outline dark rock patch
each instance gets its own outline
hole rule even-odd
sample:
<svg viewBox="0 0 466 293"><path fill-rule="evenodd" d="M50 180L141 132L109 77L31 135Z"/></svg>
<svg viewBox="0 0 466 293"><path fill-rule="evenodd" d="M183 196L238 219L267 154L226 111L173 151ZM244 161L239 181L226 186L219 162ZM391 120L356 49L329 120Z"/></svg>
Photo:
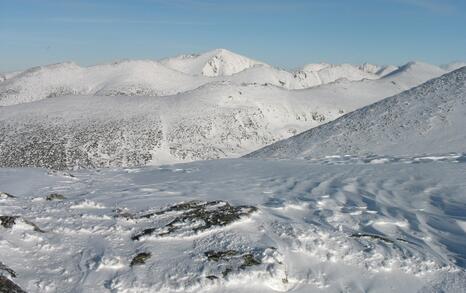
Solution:
<svg viewBox="0 0 466 293"><path fill-rule="evenodd" d="M225 260L238 255L239 253L238 251L234 250L228 250L224 251L208 251L203 254L209 259L207 260L216 261Z"/></svg>
<svg viewBox="0 0 466 293"><path fill-rule="evenodd" d="M9 193L5 192L0 192L0 199L15 198L16 198L16 197Z"/></svg>
<svg viewBox="0 0 466 293"><path fill-rule="evenodd" d="M223 268L221 272L223 278L227 277L231 273L235 271L239 271L244 270L249 267L260 265L262 264L260 257L254 255L254 253L258 253L261 251L249 252L242 252L235 250L225 250L223 251L208 251L204 253L208 260L219 263L219 266ZM217 276L214 277L218 278Z"/></svg>
<svg viewBox="0 0 466 293"><path fill-rule="evenodd" d="M11 229L17 222L17 220L21 219L25 223L33 227L34 231L42 233L45 233L45 231L39 228L36 224L18 216L0 216L0 225L7 229Z"/></svg>
<svg viewBox="0 0 466 293"><path fill-rule="evenodd" d="M21 217L17 216L0 216L0 225L7 229L11 229L16 222L17 219Z"/></svg>
<svg viewBox="0 0 466 293"><path fill-rule="evenodd" d="M143 252L142 253L138 253L132 260L130 264L131 268L132 267L136 265L141 265L145 264L147 260L151 257L151 253Z"/></svg>
<svg viewBox="0 0 466 293"><path fill-rule="evenodd" d="M1 272L5 272L7 273L13 278L17 277L16 276L16 272L1 262L0 263L0 274Z"/></svg>
<svg viewBox="0 0 466 293"><path fill-rule="evenodd" d="M350 237L357 238L367 238L376 240L380 240L385 242L394 244L396 240L401 242L405 242L409 243L410 242L406 240L401 238L392 239L381 235L364 233L355 233L351 235L350 236Z"/></svg>
<svg viewBox="0 0 466 293"><path fill-rule="evenodd" d="M23 290L17 285L9 279L7 277L0 275L0 293L27 293Z"/></svg>
<svg viewBox="0 0 466 293"><path fill-rule="evenodd" d="M191 201L183 203L177 204L160 211L132 217L137 219L148 218L165 215L172 215L173 219L169 223L162 227L156 228L149 228L144 230L140 233L133 236L132 240L139 240L144 236L155 234L160 237L165 236L172 236L176 234L188 233L195 234L209 229L209 228L225 226L239 220L243 217L250 215L258 209L253 206L233 206L224 201L212 201L208 202L196 201Z"/></svg>
<svg viewBox="0 0 466 293"><path fill-rule="evenodd" d="M61 194L56 193L52 193L50 194L46 197L47 202L48 201L63 200L64 200L67 198Z"/></svg>
<svg viewBox="0 0 466 293"><path fill-rule="evenodd" d="M212 280L216 280L219 278L217 276L213 275L210 275L206 276L207 279Z"/></svg>
<svg viewBox="0 0 466 293"><path fill-rule="evenodd" d="M254 257L251 253L248 253L242 256L243 260L243 264L239 267L242 269L246 269L244 268L257 265L260 265L262 262Z"/></svg>

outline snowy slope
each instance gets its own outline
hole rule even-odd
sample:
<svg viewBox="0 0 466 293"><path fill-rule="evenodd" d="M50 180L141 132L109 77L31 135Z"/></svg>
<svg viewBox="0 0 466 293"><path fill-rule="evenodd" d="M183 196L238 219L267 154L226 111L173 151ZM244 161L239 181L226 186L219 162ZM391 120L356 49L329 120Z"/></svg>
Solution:
<svg viewBox="0 0 466 293"><path fill-rule="evenodd" d="M466 135L464 128L466 121L466 67L457 70L427 82L420 86L348 114L336 120L265 148L252 153L247 157L272 158L297 158L320 157L330 155L364 154L371 153L380 154L401 155L450 152L466 152ZM394 72L391 76L396 76L405 72Z"/></svg>
<svg viewBox="0 0 466 293"><path fill-rule="evenodd" d="M357 160L292 161L222 160L151 168L84 171L70 173L50 172L40 169L0 169L0 263L0 273L28 292L220 292L332 292L428 292L463 293L466 286L466 230L465 155L448 155L437 161L432 158L407 158L402 161L386 160L384 164L364 163L365 157Z"/></svg>
<svg viewBox="0 0 466 293"><path fill-rule="evenodd" d="M217 76L226 76L234 74L257 65L266 65L263 63L232 52L225 49L217 49L201 54L197 54L183 55L171 58L163 59L159 61L166 66L184 73L194 75L200 75L212 77Z"/></svg>
<svg viewBox="0 0 466 293"><path fill-rule="evenodd" d="M63 63L32 68L0 83L0 106L4 106L66 95L169 95L193 89L207 82L203 77L193 77L168 68L154 61L142 60L140 61L125 61L102 65L98 65L85 68L81 67L74 63Z"/></svg>
<svg viewBox="0 0 466 293"><path fill-rule="evenodd" d="M253 85L240 87L227 83L219 83L204 86L194 91L167 97L136 97L118 96L114 97L70 96L0 108L0 166L42 166L56 168L79 167L130 166L186 160L211 159L243 155L253 150L340 116L340 109L329 103L311 99L306 96L287 96L290 92L276 87Z"/></svg>

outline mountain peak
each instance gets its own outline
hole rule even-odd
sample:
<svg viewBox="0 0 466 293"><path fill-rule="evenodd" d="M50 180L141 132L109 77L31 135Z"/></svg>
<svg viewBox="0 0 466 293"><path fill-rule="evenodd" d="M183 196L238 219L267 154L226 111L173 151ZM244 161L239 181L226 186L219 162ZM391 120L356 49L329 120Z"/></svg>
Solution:
<svg viewBox="0 0 466 293"><path fill-rule="evenodd" d="M263 63L246 57L222 48L218 48L201 54L181 55L176 57L163 59L159 61L166 66L175 70L192 75L200 75L212 77L219 76L229 76Z"/></svg>

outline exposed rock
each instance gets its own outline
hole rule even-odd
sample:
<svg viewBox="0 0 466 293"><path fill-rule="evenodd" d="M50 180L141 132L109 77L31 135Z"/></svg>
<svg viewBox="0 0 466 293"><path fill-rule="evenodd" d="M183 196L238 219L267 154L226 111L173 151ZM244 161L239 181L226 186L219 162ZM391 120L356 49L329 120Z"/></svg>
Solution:
<svg viewBox="0 0 466 293"><path fill-rule="evenodd" d="M65 200L66 198L66 197L60 194L56 193L51 193L53 194L49 194L46 198L46 200L50 201L59 200Z"/></svg>
<svg viewBox="0 0 466 293"><path fill-rule="evenodd" d="M17 216L0 216L0 223L4 228L11 229L16 222L17 219L21 217Z"/></svg>
<svg viewBox="0 0 466 293"><path fill-rule="evenodd" d="M0 293L27 293L23 290L17 285L9 279L7 277L0 275Z"/></svg>
<svg viewBox="0 0 466 293"><path fill-rule="evenodd" d="M243 260L244 263L239 267L242 269L252 266L261 264L261 261L257 259L250 253L249 253L242 256Z"/></svg>
<svg viewBox="0 0 466 293"><path fill-rule="evenodd" d="M262 264L260 257L263 251L259 250L248 252L242 252L237 250L233 250L215 251L211 250L204 253L209 261L219 262L219 267L223 268L221 272L224 278L228 276L231 272L244 270L248 267L256 266ZM214 275L208 275L210 276L214 276L217 278L219 278Z"/></svg>
<svg viewBox="0 0 466 293"><path fill-rule="evenodd" d="M217 261L225 259L228 259L239 254L239 252L235 250L228 250L224 251L208 251L203 254L209 259L207 260Z"/></svg>
<svg viewBox="0 0 466 293"><path fill-rule="evenodd" d="M132 260L130 264L131 267L137 265L141 265L145 264L146 261L151 257L151 253L145 252L141 252L143 253L138 253Z"/></svg>
<svg viewBox="0 0 466 293"><path fill-rule="evenodd" d="M3 272L7 272L11 277L15 278L16 276L16 272L1 262L0 263L0 273Z"/></svg>
<svg viewBox="0 0 466 293"><path fill-rule="evenodd" d="M11 194L10 194L6 192L0 192L0 199L15 198L17 198Z"/></svg>
<svg viewBox="0 0 466 293"><path fill-rule="evenodd" d="M387 237L381 235L364 233L355 233L351 235L351 237L356 238L367 238L371 239L380 240L389 243L395 243L395 239L396 240L403 242L409 242L406 240L401 238L391 239Z"/></svg>
<svg viewBox="0 0 466 293"><path fill-rule="evenodd" d="M239 220L243 217L249 215L258 209L252 206L231 206L228 202L222 201L213 201L209 202L195 201L191 201L174 205L164 210L157 212L145 214L135 218L150 218L156 216L160 216L168 214L170 217L173 212L173 219L163 227L151 228L146 229L132 237L133 240L139 240L144 236L155 234L160 237L165 236L170 236L190 234L195 234L214 227L222 227Z"/></svg>
<svg viewBox="0 0 466 293"><path fill-rule="evenodd" d="M210 280L214 280L218 279L218 277L214 275L209 275L205 277Z"/></svg>
<svg viewBox="0 0 466 293"><path fill-rule="evenodd" d="M0 225L4 227L4 228L11 229L17 222L17 220L22 220L24 223L33 227L34 231L42 233L45 233L45 231L41 229L35 224L19 216L0 216Z"/></svg>

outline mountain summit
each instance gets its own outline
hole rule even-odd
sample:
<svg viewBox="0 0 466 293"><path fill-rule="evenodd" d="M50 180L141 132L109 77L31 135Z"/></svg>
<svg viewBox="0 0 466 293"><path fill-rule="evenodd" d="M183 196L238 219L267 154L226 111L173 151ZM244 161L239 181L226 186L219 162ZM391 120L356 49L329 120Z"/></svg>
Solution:
<svg viewBox="0 0 466 293"><path fill-rule="evenodd" d="M160 62L168 67L187 74L196 75L200 75L212 77L217 76L229 76L260 64L261 65L265 65L264 63L248 58L225 49L217 49L201 54L180 55L176 57L163 59Z"/></svg>

